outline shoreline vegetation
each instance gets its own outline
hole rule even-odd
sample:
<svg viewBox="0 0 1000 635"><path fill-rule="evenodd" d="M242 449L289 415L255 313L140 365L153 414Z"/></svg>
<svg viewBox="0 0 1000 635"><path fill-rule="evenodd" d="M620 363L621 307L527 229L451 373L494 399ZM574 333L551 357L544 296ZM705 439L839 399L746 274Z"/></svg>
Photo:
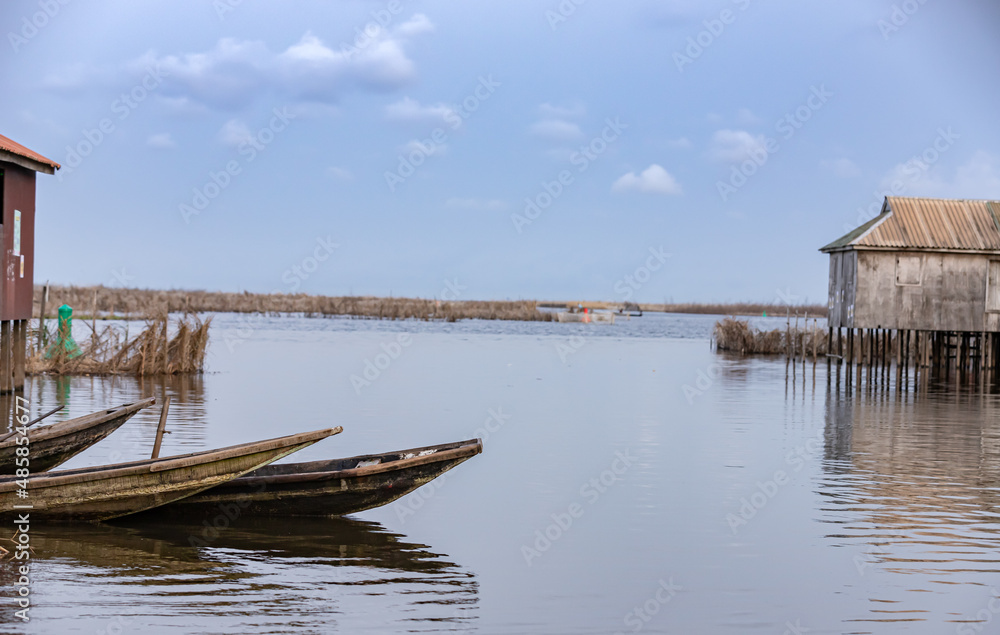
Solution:
<svg viewBox="0 0 1000 635"><path fill-rule="evenodd" d="M40 317L44 303L46 321L42 347L37 340L42 328L34 331L26 364L26 374L105 375L111 374L156 375L203 372L212 318L201 320L195 314L212 313L247 313L271 315L299 314L309 317L345 316L366 319L408 319L454 321L468 319L531 321L555 321L556 311L578 305L593 309L721 315L729 316L715 324L713 335L717 349L745 354L776 354L800 351L826 354L826 333L821 329L797 328L798 318L821 317L826 308L812 305L793 306L759 303L711 304L617 304L602 302L477 301L473 300L445 301L415 298L340 297L299 294L268 294L67 286L50 285L43 304L44 286L35 286L33 316ZM92 331L75 348L52 345L59 339L56 314L63 303L74 308L74 318ZM787 315L796 315L796 327L763 332L734 316ZM136 335L130 335L127 320L144 320L146 324ZM171 314L180 314L175 325L170 325Z"/></svg>
<svg viewBox="0 0 1000 635"><path fill-rule="evenodd" d="M616 310L625 303L599 302L512 300L493 301L465 300L446 301L415 298L385 298L366 296L325 296L302 294L234 293L193 290L153 290L90 286L86 287L50 285L45 315L51 318L62 303L73 307L76 319L90 319L95 312L99 319L128 318L145 319L166 313L254 313L274 315L298 312L308 317L343 316L377 319L409 319L453 321L468 319L533 321L550 321L555 319L554 312L539 309L562 309L579 304L590 309ZM651 303L627 306L632 311L741 316L777 316L825 317L826 307L819 305L790 305L761 303ZM43 286L35 285L33 316L40 316Z"/></svg>
<svg viewBox="0 0 1000 635"><path fill-rule="evenodd" d="M47 328L44 339L49 345L39 346L37 331L29 342L29 350L25 365L26 375L48 374L67 375L106 375L125 374L141 376L203 373L209 337L211 317L203 321L196 316L184 315L172 327L166 314L146 320L146 326L130 338L127 324L105 323L102 329L94 322L83 319L82 323L91 328L90 336L78 342L76 347L61 345L57 327Z"/></svg>
<svg viewBox="0 0 1000 635"><path fill-rule="evenodd" d="M811 326L806 319L803 327L789 325L784 328L764 330L751 326L748 321L731 318L726 318L714 324L713 337L717 350L737 353L743 355L775 355L784 354L790 357L799 356L803 358L809 357L826 356L828 349L828 331L824 328L819 328L814 321Z"/></svg>

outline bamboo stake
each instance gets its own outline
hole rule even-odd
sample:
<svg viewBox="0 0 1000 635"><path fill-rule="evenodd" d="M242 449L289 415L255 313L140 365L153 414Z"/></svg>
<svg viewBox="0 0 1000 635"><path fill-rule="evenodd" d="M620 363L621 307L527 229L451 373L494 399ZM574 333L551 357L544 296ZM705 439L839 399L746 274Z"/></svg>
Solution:
<svg viewBox="0 0 1000 635"><path fill-rule="evenodd" d="M92 314L92 347L91 345L92 354L96 354L97 339L96 330L96 320L97 308L98 292L96 287L94 291L94 296Z"/></svg>
<svg viewBox="0 0 1000 635"><path fill-rule="evenodd" d="M158 459L163 437L166 432L165 428L171 397L166 395L161 412L153 448L151 455L151 459Z"/></svg>
<svg viewBox="0 0 1000 635"><path fill-rule="evenodd" d="M41 353L45 345L46 334L45 321L46 306L49 293L49 284L47 280L43 287L43 291L41 299L40 314L40 320L38 336L38 352Z"/></svg>

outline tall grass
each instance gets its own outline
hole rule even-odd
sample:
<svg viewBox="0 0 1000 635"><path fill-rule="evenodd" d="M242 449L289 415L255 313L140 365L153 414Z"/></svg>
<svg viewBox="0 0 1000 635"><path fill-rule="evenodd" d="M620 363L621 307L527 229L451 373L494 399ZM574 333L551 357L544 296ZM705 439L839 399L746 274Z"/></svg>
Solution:
<svg viewBox="0 0 1000 635"><path fill-rule="evenodd" d="M813 327L782 329L782 328L766 331L753 327L745 320L739 320L732 318L726 318L714 324L713 335L717 349L735 352L746 355L757 354L770 355L787 353L791 350L795 355L813 355L814 346L817 355L826 355L828 348L828 335L825 329Z"/></svg>
<svg viewBox="0 0 1000 635"><path fill-rule="evenodd" d="M303 294L267 294L172 290L148 290L96 287L52 286L46 309L47 316L54 316L58 305L65 304L73 306L78 316L94 312L95 304L98 315L135 316L163 313L229 312L270 314L301 313L311 317L344 315L369 318L439 320L454 321L461 319L548 321L553 319L552 314L539 311L535 301L439 301L434 299L318 296ZM41 287L35 286L34 315L40 315Z"/></svg>
<svg viewBox="0 0 1000 635"><path fill-rule="evenodd" d="M93 375L126 374L145 376L203 372L211 319L202 321L192 315L179 318L171 337L166 313L148 320L145 326L135 337L129 337L126 325L110 324L79 343L83 354L72 358L61 349L51 357L46 357L45 350L39 351L34 349L26 361L27 374L88 374ZM50 342L56 338L53 334L48 338Z"/></svg>

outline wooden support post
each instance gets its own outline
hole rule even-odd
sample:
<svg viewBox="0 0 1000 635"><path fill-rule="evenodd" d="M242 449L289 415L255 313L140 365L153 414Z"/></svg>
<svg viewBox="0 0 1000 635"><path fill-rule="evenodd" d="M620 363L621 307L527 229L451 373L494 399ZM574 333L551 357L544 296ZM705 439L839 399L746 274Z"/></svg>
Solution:
<svg viewBox="0 0 1000 635"><path fill-rule="evenodd" d="M165 429L170 402L170 396L166 396L164 401L155 438L154 444L151 455L151 459L158 459L163 437L166 432Z"/></svg>
<svg viewBox="0 0 1000 635"><path fill-rule="evenodd" d="M28 321L22 319L14 322L13 355L13 389L15 392L24 390L27 340L27 329Z"/></svg>
<svg viewBox="0 0 1000 635"><path fill-rule="evenodd" d="M39 318L39 327L37 341L38 352L41 353L46 343L46 330L45 325L46 315L46 308L49 292L48 280L43 287Z"/></svg>
<svg viewBox="0 0 1000 635"><path fill-rule="evenodd" d="M0 394L9 394L12 390L12 357L11 326L10 321L4 320L0 322Z"/></svg>
<svg viewBox="0 0 1000 635"><path fill-rule="evenodd" d="M792 353L791 330L790 313L790 309L786 309L786 357L791 359Z"/></svg>
<svg viewBox="0 0 1000 635"><path fill-rule="evenodd" d="M96 357L97 353L96 351L97 347L96 320L97 311L98 293L97 289L95 287L94 294L94 298L92 312L92 322L91 351L91 355Z"/></svg>

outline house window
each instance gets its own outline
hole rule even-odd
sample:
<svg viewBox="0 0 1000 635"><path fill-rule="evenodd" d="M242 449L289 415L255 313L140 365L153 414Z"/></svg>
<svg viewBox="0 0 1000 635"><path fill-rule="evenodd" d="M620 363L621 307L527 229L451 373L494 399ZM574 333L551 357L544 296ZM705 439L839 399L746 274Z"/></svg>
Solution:
<svg viewBox="0 0 1000 635"><path fill-rule="evenodd" d="M1000 312L1000 260L989 260L988 277L986 295L986 312Z"/></svg>
<svg viewBox="0 0 1000 635"><path fill-rule="evenodd" d="M896 257L896 285L901 286L919 286L921 282L922 256L916 255L900 255Z"/></svg>

